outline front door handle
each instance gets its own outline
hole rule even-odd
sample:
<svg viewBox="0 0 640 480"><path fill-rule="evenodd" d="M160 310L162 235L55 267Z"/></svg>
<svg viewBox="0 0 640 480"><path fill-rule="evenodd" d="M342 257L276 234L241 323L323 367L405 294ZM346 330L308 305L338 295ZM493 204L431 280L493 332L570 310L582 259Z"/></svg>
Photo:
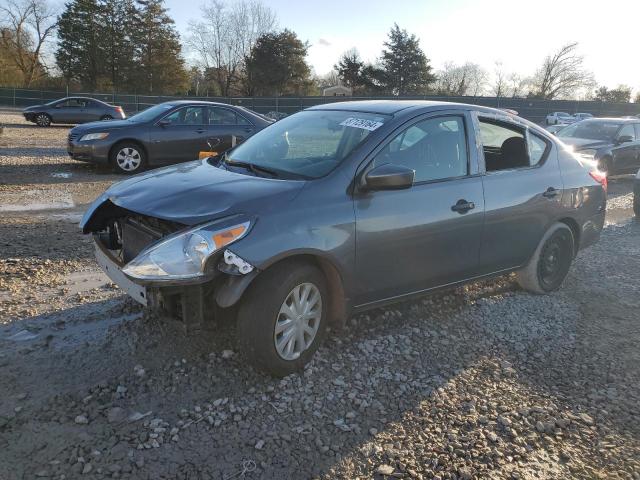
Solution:
<svg viewBox="0 0 640 480"><path fill-rule="evenodd" d="M451 208L452 211L462 214L464 214L471 210L475 208L475 204L473 202L469 202L463 199L460 199Z"/></svg>
<svg viewBox="0 0 640 480"><path fill-rule="evenodd" d="M207 130L203 128L199 128L195 131L198 133L203 133Z"/></svg>
<svg viewBox="0 0 640 480"><path fill-rule="evenodd" d="M552 198L556 197L559 193L559 191L553 187L549 187L542 195L547 198Z"/></svg>

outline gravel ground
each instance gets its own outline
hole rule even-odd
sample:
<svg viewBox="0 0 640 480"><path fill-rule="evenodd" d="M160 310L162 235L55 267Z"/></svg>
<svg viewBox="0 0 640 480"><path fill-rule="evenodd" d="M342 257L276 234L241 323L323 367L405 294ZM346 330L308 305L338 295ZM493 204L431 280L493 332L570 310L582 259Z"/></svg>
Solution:
<svg viewBox="0 0 640 480"><path fill-rule="evenodd" d="M278 380L258 375L245 365L233 341L233 325L223 324L198 336L185 336L177 324L147 315L104 277L93 262L90 242L78 232L77 221L86 204L118 176L67 159L64 144L67 128L40 129L24 123L16 114L0 113L0 123L9 124L0 138L0 422L0 479L65 478L193 479L372 478L619 478L640 479L640 268L640 224L632 219L630 177L612 179L607 224L600 243L580 253L562 290L550 296L532 296L519 290L510 276L483 282L351 318L342 331L332 333L305 373Z"/></svg>

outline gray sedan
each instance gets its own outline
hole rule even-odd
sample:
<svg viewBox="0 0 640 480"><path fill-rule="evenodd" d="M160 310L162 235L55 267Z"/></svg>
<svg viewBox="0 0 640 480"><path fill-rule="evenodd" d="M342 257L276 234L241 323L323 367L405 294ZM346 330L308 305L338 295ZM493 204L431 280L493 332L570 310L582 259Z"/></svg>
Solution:
<svg viewBox="0 0 640 480"><path fill-rule="evenodd" d="M120 106L114 106L96 99L83 97L68 97L41 105L37 105L28 107L23 110L23 114L26 120L37 124L42 127L47 127L53 123L66 124L77 124L101 120L125 119L126 115Z"/></svg>
<svg viewBox="0 0 640 480"><path fill-rule="evenodd" d="M137 301L180 318L187 328L196 330L224 312L237 314L238 342L247 359L260 370L282 376L303 368L320 344L327 327L347 320L348 315L482 278L514 272L523 289L541 295L560 288L578 251L597 241L603 226L606 206L606 176L583 165L565 146L541 128L510 113L478 106L440 102L404 101L366 101L318 105L276 122L223 155L150 172L115 184L94 202L80 223L85 233L94 233L97 261L111 278Z"/></svg>

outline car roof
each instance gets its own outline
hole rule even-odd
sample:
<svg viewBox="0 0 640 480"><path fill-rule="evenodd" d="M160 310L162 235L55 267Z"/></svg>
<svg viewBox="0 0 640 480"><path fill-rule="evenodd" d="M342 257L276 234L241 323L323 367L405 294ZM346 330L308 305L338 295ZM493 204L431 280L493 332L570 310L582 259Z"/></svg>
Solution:
<svg viewBox="0 0 640 480"><path fill-rule="evenodd" d="M176 100L172 101L168 101L163 103L170 104L175 106L184 105L194 105L211 106L234 107L236 106L219 102L215 102L199 100Z"/></svg>
<svg viewBox="0 0 640 480"><path fill-rule="evenodd" d="M365 101L356 101L334 102L313 106L305 110L326 110L357 111L367 113L372 113L393 115L400 112L409 111L413 112L417 110L434 111L446 109L451 109L474 110L486 113L502 115L513 115L502 109L455 102L418 100L369 100Z"/></svg>

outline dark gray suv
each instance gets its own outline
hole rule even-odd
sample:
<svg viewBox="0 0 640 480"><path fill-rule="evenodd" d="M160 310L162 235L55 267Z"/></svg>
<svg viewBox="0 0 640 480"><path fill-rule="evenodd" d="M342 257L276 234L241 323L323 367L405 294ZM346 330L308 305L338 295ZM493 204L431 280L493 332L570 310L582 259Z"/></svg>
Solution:
<svg viewBox="0 0 640 480"><path fill-rule="evenodd" d="M319 105L276 122L226 154L143 174L114 185L95 201L82 219L82 231L94 234L97 261L112 279L138 301L182 319L187 328L198 329L225 311L237 314L238 344L254 366L272 374L285 375L302 368L317 349L328 325L344 321L351 314L465 282L515 271L522 288L541 295L560 287L578 250L597 241L603 226L606 203L606 176L583 166L559 141L536 125L503 111L461 104L412 101L366 101Z"/></svg>
<svg viewBox="0 0 640 480"><path fill-rule="evenodd" d="M102 120L110 120L114 119L121 120L127 118L121 106L114 106L96 99L84 97L67 97L41 105L37 105L28 107L23 110L23 115L27 121L30 121L42 127L49 127L52 123L67 124L78 124Z"/></svg>

